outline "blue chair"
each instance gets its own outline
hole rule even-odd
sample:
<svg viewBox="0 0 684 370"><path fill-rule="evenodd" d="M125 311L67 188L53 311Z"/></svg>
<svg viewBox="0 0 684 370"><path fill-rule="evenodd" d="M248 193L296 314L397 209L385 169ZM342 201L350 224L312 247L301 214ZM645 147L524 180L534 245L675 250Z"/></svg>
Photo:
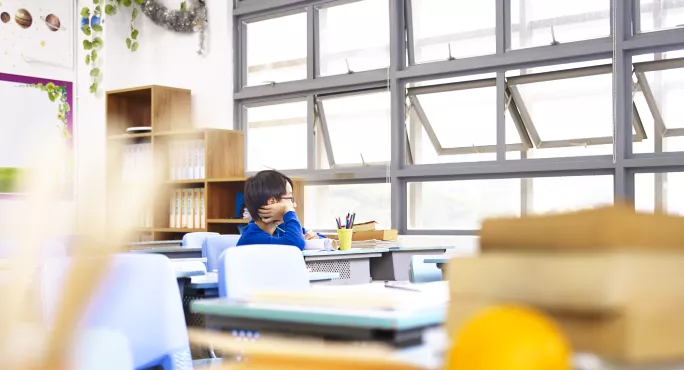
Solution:
<svg viewBox="0 0 684 370"><path fill-rule="evenodd" d="M409 280L413 283L424 283L438 281L442 280L442 273L435 263L424 263L425 258L436 257L433 255L415 255L411 257L409 268Z"/></svg>
<svg viewBox="0 0 684 370"><path fill-rule="evenodd" d="M224 250L236 246L241 235L220 235L218 236L212 236L206 239L206 241L203 247L202 256L207 258L207 271L213 271L219 269L219 259Z"/></svg>
<svg viewBox="0 0 684 370"><path fill-rule="evenodd" d="M105 329L95 329L76 333L69 360L69 368L75 370L134 370L133 360L128 340L119 332Z"/></svg>
<svg viewBox="0 0 684 370"><path fill-rule="evenodd" d="M305 290L310 288L307 268L304 259L300 250L294 246L274 245L250 245L233 248L229 248L224 251L220 258L218 278L220 296L234 299L248 296L252 292L260 290L271 290L290 291Z"/></svg>
<svg viewBox="0 0 684 370"><path fill-rule="evenodd" d="M129 342L135 369L143 369L157 366L165 370L193 369L188 337L181 300L174 271L169 259L162 255L146 254L120 254L112 256L103 280L85 308L78 327L83 330L104 328L121 333ZM41 303L42 311L47 323L51 323L58 304L62 295L64 279L72 260L66 258L48 261L41 266Z"/></svg>
<svg viewBox="0 0 684 370"><path fill-rule="evenodd" d="M200 248L200 247L204 249L204 244L207 238L220 235L219 233L213 232L194 232L192 233L188 233L183 236L182 243L182 247L195 248ZM206 257L203 252L202 257Z"/></svg>

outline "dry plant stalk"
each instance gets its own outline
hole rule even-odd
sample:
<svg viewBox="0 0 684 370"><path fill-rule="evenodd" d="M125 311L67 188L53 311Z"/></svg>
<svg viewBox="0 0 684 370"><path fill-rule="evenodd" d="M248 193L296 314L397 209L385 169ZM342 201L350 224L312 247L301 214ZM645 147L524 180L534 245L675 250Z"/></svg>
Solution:
<svg viewBox="0 0 684 370"><path fill-rule="evenodd" d="M106 168L104 160L92 160L78 173L85 174L78 181L79 192L76 199L64 200L64 195L58 192L55 180L61 177L68 157L65 143L59 136L34 136L25 148L30 155L30 165L19 186L22 195L18 201L18 214L13 214L11 218L20 222L0 236L0 240L8 240L20 248L12 248L13 255L0 266L11 280L0 282L0 296L4 298L0 308L0 370L68 370L69 357L74 351L73 342L79 321L86 309L90 299L108 270L109 256L120 251L134 226L131 217L150 198L157 186L159 178L156 173L140 171L137 175L139 182L133 191L114 176L107 177L107 197L104 188L104 174L120 173L120 169ZM78 235L77 243L70 248L72 260L64 280L61 299L55 308L54 323L46 324L39 314L27 314L38 310L39 302L34 278L47 242L59 235ZM64 220L70 213L65 208L70 206L75 211L71 220ZM3 224L8 225L11 217L4 213ZM77 200L87 201L87 204L76 204ZM106 209L106 222L103 227L104 213Z"/></svg>

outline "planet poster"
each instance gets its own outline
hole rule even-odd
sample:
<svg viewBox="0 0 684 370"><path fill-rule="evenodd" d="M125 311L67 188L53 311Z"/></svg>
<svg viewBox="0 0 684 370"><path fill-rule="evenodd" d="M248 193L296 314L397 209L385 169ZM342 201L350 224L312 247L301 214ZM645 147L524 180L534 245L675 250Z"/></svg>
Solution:
<svg viewBox="0 0 684 370"><path fill-rule="evenodd" d="M0 72L42 76L69 79L73 76L74 34L76 30L74 24L75 6L76 1L72 0L0 0Z"/></svg>
<svg viewBox="0 0 684 370"><path fill-rule="evenodd" d="M55 179L55 183L61 191L65 199L72 198L74 185L73 112L73 86L72 82L0 73L0 107L2 107L2 116L0 127L0 199L17 197L19 191L16 187L20 174L30 167L32 154L30 149L38 137L51 139L65 150L66 154L58 164L62 175Z"/></svg>

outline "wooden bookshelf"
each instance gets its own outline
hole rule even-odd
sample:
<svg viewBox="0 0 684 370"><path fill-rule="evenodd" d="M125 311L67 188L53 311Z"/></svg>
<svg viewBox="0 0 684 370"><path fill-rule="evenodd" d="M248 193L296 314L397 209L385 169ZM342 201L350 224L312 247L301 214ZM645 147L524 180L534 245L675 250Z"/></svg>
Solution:
<svg viewBox="0 0 684 370"><path fill-rule="evenodd" d="M238 226L248 223L236 214L236 195L244 190L245 177L244 172L244 135L242 131L201 128L194 128L191 123L191 91L154 85L106 92L107 112L106 132L107 138L107 192L121 185L124 166L124 150L128 144L148 144L151 149L151 169L160 185L151 196L147 205L149 224L140 225L132 231L131 241L163 240L181 239L184 233L207 231L231 234L238 233ZM206 217L205 227L170 228L170 204L172 195L176 189L201 188L205 190L204 205ZM172 143L189 140L202 140L204 144L204 178L171 179L171 158L176 147ZM302 217L304 203L303 182L293 179L298 214ZM148 125L151 129L151 133L135 134L126 134L126 128Z"/></svg>

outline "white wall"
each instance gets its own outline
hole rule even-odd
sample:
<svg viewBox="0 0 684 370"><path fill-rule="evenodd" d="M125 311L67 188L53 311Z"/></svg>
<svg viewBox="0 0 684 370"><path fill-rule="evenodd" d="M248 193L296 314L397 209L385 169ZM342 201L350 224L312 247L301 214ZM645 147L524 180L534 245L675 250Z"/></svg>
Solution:
<svg viewBox="0 0 684 370"><path fill-rule="evenodd" d="M104 223L104 216L101 212L93 214L91 205L104 196L105 114L104 91L152 84L183 88L192 90L193 120L197 127L233 128L232 113L232 22L229 0L207 0L210 21L206 34L205 53L201 57L197 53L199 36L173 33L158 26L141 13L135 24L140 31L140 48L134 54L127 49L125 41L129 31L130 11L126 10L106 19L103 32L104 48L99 54L103 76L99 93L96 97L87 91L90 85L89 68L84 63L85 53L80 45L84 36L80 33L78 52L79 106L78 116L79 130L78 144L79 158L79 214L96 219L100 228ZM177 7L180 2L173 0L164 0L168 7ZM79 12L84 3L92 7L90 0L80 0Z"/></svg>
<svg viewBox="0 0 684 370"><path fill-rule="evenodd" d="M232 115L232 21L230 14L231 2L226 0L207 0L209 24L205 39L205 55L197 55L199 34L177 34L159 27L142 14L138 19L136 25L140 31L140 47L137 52L131 53L126 47L125 40L129 31L130 10L107 19L106 26L105 46L107 58L105 71L105 89L114 89L153 84L190 89L193 93L193 118L195 126L202 127L233 128ZM180 5L178 0L162 0L167 6L176 8Z"/></svg>

